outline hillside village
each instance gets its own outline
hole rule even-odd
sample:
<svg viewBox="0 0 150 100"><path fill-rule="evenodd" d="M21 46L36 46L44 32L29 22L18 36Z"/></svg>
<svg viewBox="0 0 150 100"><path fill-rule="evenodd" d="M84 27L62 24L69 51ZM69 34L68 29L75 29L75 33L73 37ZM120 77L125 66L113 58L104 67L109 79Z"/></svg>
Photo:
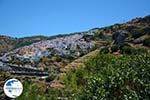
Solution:
<svg viewBox="0 0 150 100"><path fill-rule="evenodd" d="M27 59L32 62L33 61L37 61L44 56L52 55L67 56L79 57L81 54L81 52L88 52L88 50L93 49L91 48L95 45L91 42L88 42L83 39L83 35L74 35L72 36L68 36L60 38L58 38L51 40L42 41L35 43L31 44L31 45L19 48L7 53L2 57L0 58L4 61L10 61L12 60L11 56L16 57L22 61L26 59Z"/></svg>

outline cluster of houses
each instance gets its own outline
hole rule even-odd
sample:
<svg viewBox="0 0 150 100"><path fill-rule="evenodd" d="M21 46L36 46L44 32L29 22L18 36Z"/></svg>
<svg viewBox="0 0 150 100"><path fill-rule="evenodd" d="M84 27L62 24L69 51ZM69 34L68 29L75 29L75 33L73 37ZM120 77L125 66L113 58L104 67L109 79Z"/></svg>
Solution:
<svg viewBox="0 0 150 100"><path fill-rule="evenodd" d="M30 44L32 45L22 47L8 53L7 53L2 57L1 58L6 61L12 60L12 56L15 57L19 58L21 60L29 59L30 61L34 61L38 60L44 56L47 56L52 54L63 56L67 55L68 57L69 55L72 56L77 57L81 55L81 52L87 52L87 50L91 49L94 45L93 43L88 41L88 42L84 40L83 35L84 34L74 34L76 35L67 36L54 39L50 40L42 41L36 43Z"/></svg>

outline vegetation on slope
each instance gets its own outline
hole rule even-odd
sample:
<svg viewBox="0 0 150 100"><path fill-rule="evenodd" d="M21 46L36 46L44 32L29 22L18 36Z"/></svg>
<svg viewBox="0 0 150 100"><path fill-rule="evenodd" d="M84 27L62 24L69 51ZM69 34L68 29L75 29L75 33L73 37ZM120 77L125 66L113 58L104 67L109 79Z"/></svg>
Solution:
<svg viewBox="0 0 150 100"><path fill-rule="evenodd" d="M111 54L107 54L99 53L97 56L90 59L86 62L85 63L86 67L85 68L81 68L74 72L68 72L65 77L65 81L66 87L70 88L74 94L71 98L75 98L81 100L85 99L88 100L110 100L108 99L119 100L124 99L128 100L132 100L143 99L148 100L150 97L150 92L149 94L150 88L150 77L149 72L150 74L150 56L149 54L131 55L125 55L118 57L117 55L117 57ZM77 91L82 88L82 91ZM75 88L76 92L73 92Z"/></svg>
<svg viewBox="0 0 150 100"><path fill-rule="evenodd" d="M123 55L117 56L113 54L109 53L105 54L103 52L99 52L97 55L90 58L84 63L84 67L82 67L82 66L77 69L72 69L66 72L65 76L59 77L62 80L65 87L61 88L50 88L47 84L47 89L45 84L44 87L39 85L39 83L25 81L24 85L25 89L21 97L18 98L18 100L23 100L27 99L32 98L31 100L36 98L44 100L56 100L60 99L83 100L123 100L139 100L137 99L148 100L150 97L150 65L150 55L148 50L147 53L142 52L138 51L141 53L133 54L128 54L124 53Z"/></svg>

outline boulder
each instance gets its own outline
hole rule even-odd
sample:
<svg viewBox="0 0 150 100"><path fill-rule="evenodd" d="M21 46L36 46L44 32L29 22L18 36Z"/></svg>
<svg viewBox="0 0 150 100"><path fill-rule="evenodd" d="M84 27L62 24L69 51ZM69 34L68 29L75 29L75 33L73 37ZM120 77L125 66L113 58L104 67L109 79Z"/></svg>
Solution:
<svg viewBox="0 0 150 100"><path fill-rule="evenodd" d="M112 39L114 40L114 44L120 45L124 44L124 42L126 38L126 33L121 32L117 32L112 35Z"/></svg>

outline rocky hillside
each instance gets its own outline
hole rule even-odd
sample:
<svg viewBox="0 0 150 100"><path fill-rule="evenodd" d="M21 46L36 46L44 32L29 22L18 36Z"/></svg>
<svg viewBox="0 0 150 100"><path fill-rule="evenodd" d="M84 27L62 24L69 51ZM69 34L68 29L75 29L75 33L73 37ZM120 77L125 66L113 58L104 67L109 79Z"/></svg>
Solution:
<svg viewBox="0 0 150 100"><path fill-rule="evenodd" d="M48 70L54 70L67 65L73 61L74 60L96 49L112 45L113 38L112 37L114 34L119 33L124 34L122 38L117 38L120 39L115 41L120 41L125 42L126 45L130 45L135 46L135 45L142 46L149 48L150 46L150 16L147 16L143 18L136 18L126 23L121 24L117 24L106 27L100 28L94 28L90 30L83 32L74 33L66 35L58 35L50 37L41 36L37 36L21 38L14 38L3 36L0 37L0 44L1 42L0 49L1 56L3 52L3 56L0 58L2 62L6 62L11 64L22 65L28 65ZM119 40L123 38L125 39L121 40Z"/></svg>

